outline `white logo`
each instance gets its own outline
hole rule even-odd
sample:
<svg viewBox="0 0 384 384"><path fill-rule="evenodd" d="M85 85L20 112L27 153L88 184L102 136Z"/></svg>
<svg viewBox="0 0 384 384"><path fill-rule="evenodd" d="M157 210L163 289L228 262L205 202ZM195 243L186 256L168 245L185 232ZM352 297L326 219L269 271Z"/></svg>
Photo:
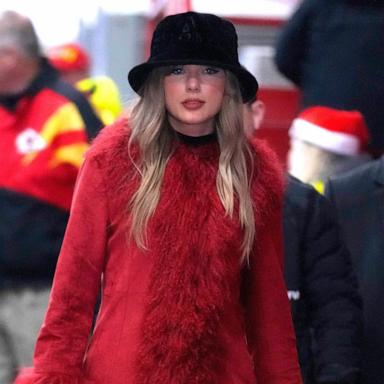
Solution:
<svg viewBox="0 0 384 384"><path fill-rule="evenodd" d="M30 153L43 150L47 145L47 143L43 137L35 130L31 128L27 128L17 136L15 141L17 152L24 155Z"/></svg>
<svg viewBox="0 0 384 384"><path fill-rule="evenodd" d="M300 291L296 290L288 290L287 293L289 300L295 300L295 301L300 299Z"/></svg>

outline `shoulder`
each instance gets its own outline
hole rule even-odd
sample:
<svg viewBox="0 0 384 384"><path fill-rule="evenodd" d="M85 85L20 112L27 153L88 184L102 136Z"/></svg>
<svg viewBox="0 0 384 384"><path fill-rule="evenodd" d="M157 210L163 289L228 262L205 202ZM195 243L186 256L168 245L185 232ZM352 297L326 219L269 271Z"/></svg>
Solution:
<svg viewBox="0 0 384 384"><path fill-rule="evenodd" d="M381 177L382 179L384 176L384 158L367 163L341 175L331 177L327 183L328 186L332 186L334 188L343 190L346 189L350 189L351 191L356 188L359 189L369 187L374 180Z"/></svg>
<svg viewBox="0 0 384 384"><path fill-rule="evenodd" d="M114 123L103 128L92 142L91 146L88 152L88 156L103 156L108 155L112 156L121 154L119 153L127 149L130 132L129 122L127 118L120 118Z"/></svg>
<svg viewBox="0 0 384 384"><path fill-rule="evenodd" d="M102 129L92 143L86 154L86 160L89 161L97 162L105 174L109 179L115 177L121 177L128 174L133 168L131 155L129 151L128 144L130 133L130 129L128 119L122 117L112 124Z"/></svg>
<svg viewBox="0 0 384 384"><path fill-rule="evenodd" d="M317 200L325 200L325 198L319 193L316 190L312 185L307 184L292 176L288 174L286 177L286 186L284 196L284 201L287 205L301 209L305 210L311 203Z"/></svg>
<svg viewBox="0 0 384 384"><path fill-rule="evenodd" d="M304 183L288 175L288 184L285 192L284 203L285 215L290 217L297 221L300 221L306 228L309 233L313 233L317 231L323 232L331 229L335 224L336 218L330 203L326 197L321 194L314 188L310 185Z"/></svg>
<svg viewBox="0 0 384 384"><path fill-rule="evenodd" d="M281 207L281 206L285 184L282 167L275 153L264 140L252 139L251 144L253 152L253 174L251 184L251 189L252 197L256 206L256 210L261 209L266 215L269 212Z"/></svg>
<svg viewBox="0 0 384 384"><path fill-rule="evenodd" d="M84 94L71 85L65 82L58 78L54 78L50 80L52 81L47 82L47 88L48 88L59 96L60 96L67 101L71 102L76 105L81 112L85 109L91 108L90 104Z"/></svg>
<svg viewBox="0 0 384 384"><path fill-rule="evenodd" d="M325 195L333 205L338 209L352 212L359 212L363 211L365 207L375 203L375 193L379 190L383 188L384 182L384 158L368 163L344 174L330 179L325 185Z"/></svg>
<svg viewBox="0 0 384 384"><path fill-rule="evenodd" d="M311 18L316 17L319 11L320 11L325 7L327 7L327 3L333 3L333 0L329 0L325 2L322 0L305 0L300 3L300 5L295 8L293 13L291 17L289 18L288 23L304 22L307 18Z"/></svg>

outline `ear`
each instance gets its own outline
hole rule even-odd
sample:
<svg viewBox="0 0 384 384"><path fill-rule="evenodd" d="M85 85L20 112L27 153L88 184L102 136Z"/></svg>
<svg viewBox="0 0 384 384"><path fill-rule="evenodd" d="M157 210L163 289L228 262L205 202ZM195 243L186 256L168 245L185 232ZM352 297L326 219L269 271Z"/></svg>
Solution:
<svg viewBox="0 0 384 384"><path fill-rule="evenodd" d="M265 113L265 109L266 111L265 105L262 101L258 100L257 100L251 104L251 107L253 122L254 129L257 130L261 125L264 119Z"/></svg>

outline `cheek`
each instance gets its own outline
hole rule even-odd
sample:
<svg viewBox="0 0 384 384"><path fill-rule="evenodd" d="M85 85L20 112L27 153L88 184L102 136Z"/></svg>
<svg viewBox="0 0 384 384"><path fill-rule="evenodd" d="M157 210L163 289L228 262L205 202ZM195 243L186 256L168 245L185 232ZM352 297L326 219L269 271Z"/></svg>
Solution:
<svg viewBox="0 0 384 384"><path fill-rule="evenodd" d="M215 113L218 113L220 110L222 106L223 100L223 94L217 94L215 98L212 98L213 102L212 103L212 107L215 111Z"/></svg>
<svg viewBox="0 0 384 384"><path fill-rule="evenodd" d="M216 107L215 108L219 110L222 104L224 96L225 90L225 82L223 81L219 81L209 85L209 91L208 89L209 96L212 102L212 105Z"/></svg>
<svg viewBox="0 0 384 384"><path fill-rule="evenodd" d="M172 105L176 104L175 103L175 98L177 97L178 85L177 83L165 79L164 82L164 97L166 109L172 109Z"/></svg>
<svg viewBox="0 0 384 384"><path fill-rule="evenodd" d="M165 98L170 99L173 97L177 96L177 95L182 89L182 83L176 77L172 77L168 76L167 78L166 76L163 83Z"/></svg>
<svg viewBox="0 0 384 384"><path fill-rule="evenodd" d="M171 83L165 79L163 83L164 93L165 98L167 99L172 90L172 83Z"/></svg>

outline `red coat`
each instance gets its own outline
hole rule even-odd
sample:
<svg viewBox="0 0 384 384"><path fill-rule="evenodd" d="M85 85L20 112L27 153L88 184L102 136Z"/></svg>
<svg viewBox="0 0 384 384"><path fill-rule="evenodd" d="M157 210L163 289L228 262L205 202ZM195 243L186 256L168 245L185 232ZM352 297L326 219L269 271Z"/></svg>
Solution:
<svg viewBox="0 0 384 384"><path fill-rule="evenodd" d="M157 208L148 225L148 251L139 250L127 237L126 207L138 184L138 177L127 152L127 123L123 120L103 131L88 153L77 183L71 215L56 272L49 308L37 342L34 360L34 370L20 377L18 383L59 384L89 383L104 384L301 384L289 305L283 280L279 250L281 246L281 206L282 183L268 151L259 144L255 146L255 169L252 190L256 214L257 234L249 268L239 264L242 232L237 219L226 216L216 191L216 179L219 151L217 143L210 143L195 147L179 142L167 165ZM93 336L89 337L95 303L99 292L101 275L102 301Z"/></svg>

